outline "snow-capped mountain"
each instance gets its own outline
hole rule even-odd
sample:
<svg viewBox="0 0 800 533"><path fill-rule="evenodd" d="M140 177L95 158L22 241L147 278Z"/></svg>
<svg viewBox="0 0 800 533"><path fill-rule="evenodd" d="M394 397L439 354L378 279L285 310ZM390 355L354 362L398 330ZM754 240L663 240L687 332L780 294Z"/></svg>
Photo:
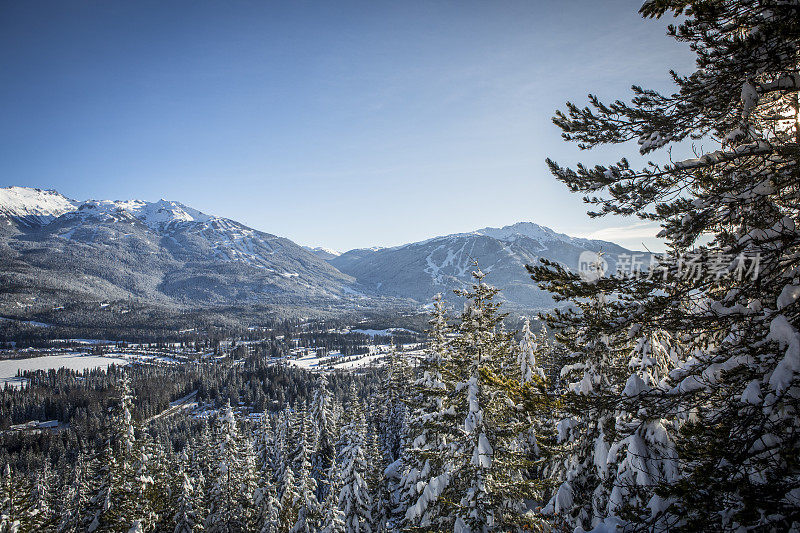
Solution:
<svg viewBox="0 0 800 533"><path fill-rule="evenodd" d="M530 222L449 235L391 248L368 248L339 253L331 249L301 247L290 240L256 230L229 219L207 214L175 201L160 200L156 202L95 200L76 202L56 192L22 187L0 188L0 281L7 290L0 297L0 305L19 305L21 295L30 302L67 297L112 300L133 298L165 304L210 305L271 304L299 305L338 301L344 305L374 297L399 298L425 304L438 292L452 297L452 289L469 287L475 260L511 306L523 308L552 306L554 302L530 280L524 267L544 257L576 269L581 251L603 251L613 269L616 255L630 252L610 242L574 238Z"/></svg>
<svg viewBox="0 0 800 533"><path fill-rule="evenodd" d="M498 228L489 227L477 230L471 233L483 235L494 238L498 240L512 242L520 238L527 238L543 243L548 243L561 242L586 247L591 247L603 242L568 236L567 234L558 233L551 229L531 222L520 222L515 224Z"/></svg>
<svg viewBox="0 0 800 533"><path fill-rule="evenodd" d="M312 247L305 246L302 247L324 260L329 260L342 254L339 251L324 247Z"/></svg>
<svg viewBox="0 0 800 533"><path fill-rule="evenodd" d="M13 287L30 294L76 293L106 299L138 298L166 303L208 304L277 303L297 304L315 301L350 299L361 292L352 278L340 272L323 260L287 239L255 230L229 219L206 214L177 202L162 200L156 202L92 200L80 203L70 200L55 192L14 187L0 190L0 212L6 220L6 229L0 236L0 260L4 267L0 277L4 287Z"/></svg>
<svg viewBox="0 0 800 533"><path fill-rule="evenodd" d="M46 224L62 214L75 210L78 204L74 201L53 190L45 190L23 187L11 186L13 187L0 188L0 226L8 226L15 223L27 226L32 226Z"/></svg>
<svg viewBox="0 0 800 533"><path fill-rule="evenodd" d="M252 229L232 220L208 215L177 202L162 199L156 202L130 201L89 201L79 205L75 211L65 214L59 224L64 227L55 230L55 234L65 239L74 239L88 228L94 231L97 224L115 223L145 226L158 235L168 238L167 245L173 244L172 251L188 259L195 255L206 255L206 259L215 259L225 262L237 262L269 270L274 266L276 249L280 247L279 241L287 240ZM282 277L296 277L298 273L277 271Z"/></svg>
<svg viewBox="0 0 800 533"><path fill-rule="evenodd" d="M522 222L501 228L485 228L471 232L448 235L391 248L351 250L328 261L339 270L356 278L360 284L382 295L411 298L420 302L427 302L438 292L447 297L452 296L452 290L469 287L475 262L487 275L487 282L503 290L501 296L512 306L526 308L551 307L554 303L548 294L540 290L530 279L525 269L525 264L537 264L541 258L557 261L572 269L576 269L581 251L603 251L610 267L616 268L615 256L631 252L613 243L571 237L530 222Z"/></svg>
<svg viewBox="0 0 800 533"><path fill-rule="evenodd" d="M148 202L137 200L123 201L91 200L78 205L70 214L88 220L109 220L138 219L152 229L157 231L166 230L170 225L191 222L206 223L215 218L177 202L169 201L163 199L156 202Z"/></svg>

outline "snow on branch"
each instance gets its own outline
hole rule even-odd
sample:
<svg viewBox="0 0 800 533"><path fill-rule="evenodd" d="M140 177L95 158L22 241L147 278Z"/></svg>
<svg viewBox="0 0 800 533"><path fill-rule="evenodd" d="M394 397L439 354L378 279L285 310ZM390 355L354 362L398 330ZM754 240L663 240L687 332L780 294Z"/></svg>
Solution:
<svg viewBox="0 0 800 533"><path fill-rule="evenodd" d="M778 90L800 90L800 73L795 72L793 73L783 74L774 81L767 83L760 83L757 88L759 93L765 93Z"/></svg>
<svg viewBox="0 0 800 533"><path fill-rule="evenodd" d="M719 150L705 154L698 158L694 158L674 163L674 168L678 170L687 170L706 167L735 160L739 158L748 156L768 154L774 151L773 146L765 140L760 140L754 143L741 145L732 150Z"/></svg>

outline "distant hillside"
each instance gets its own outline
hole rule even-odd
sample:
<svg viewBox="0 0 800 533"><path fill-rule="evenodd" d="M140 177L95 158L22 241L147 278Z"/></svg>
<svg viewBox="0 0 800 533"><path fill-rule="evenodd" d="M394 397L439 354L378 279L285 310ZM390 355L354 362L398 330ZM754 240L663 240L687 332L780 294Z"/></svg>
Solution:
<svg viewBox="0 0 800 533"><path fill-rule="evenodd" d="M357 300L363 296L353 278L340 272L325 261L287 239L252 229L232 220L205 214L177 202L111 201L74 202L53 191L13 187L0 190L0 255L2 292L0 308L28 305L38 301L85 297L108 300L134 298L146 302L191 306L261 304L303 304Z"/></svg>
<svg viewBox="0 0 800 533"><path fill-rule="evenodd" d="M451 298L452 290L469 287L475 260L487 276L487 282L501 289L503 297L509 306L520 308L548 308L554 305L553 299L531 281L525 269L525 264L535 264L542 258L557 261L572 269L577 268L578 259L582 251L604 252L611 268L616 269L615 255L631 252L611 242L570 237L530 222L524 222L501 228L486 228L472 232L449 235L391 248L351 250L328 261L340 271L354 277L361 285L381 295L408 298L427 303L436 293L442 293L447 298Z"/></svg>
<svg viewBox="0 0 800 533"><path fill-rule="evenodd" d="M553 307L554 301L530 280L524 267L545 257L576 269L581 251L603 251L613 269L616 255L629 252L614 243L570 237L529 222L438 237L393 248L355 249L342 254L327 248L304 248L285 238L255 230L230 219L209 215L175 201L106 200L74 201L54 191L18 187L0 188L0 316L27 316L32 309L46 310L67 302L133 300L166 308L185 309L290 306L296 309L373 309L377 307L417 307L427 305L437 292L451 299L453 289L469 287L475 260L487 275L487 281L501 289L508 307L524 309Z"/></svg>

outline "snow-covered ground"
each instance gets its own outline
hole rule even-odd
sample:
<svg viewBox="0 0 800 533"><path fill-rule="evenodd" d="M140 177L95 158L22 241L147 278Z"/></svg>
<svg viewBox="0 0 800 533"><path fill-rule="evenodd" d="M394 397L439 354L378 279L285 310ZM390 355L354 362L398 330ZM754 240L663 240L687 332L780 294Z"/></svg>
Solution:
<svg viewBox="0 0 800 533"><path fill-rule="evenodd" d="M327 356L319 357L314 354L294 359L290 358L287 362L291 365L308 370L319 370L323 371L337 369L348 369L367 366L377 363L381 358L385 357L386 353L376 354L378 353L352 356L344 356L334 353Z"/></svg>
<svg viewBox="0 0 800 533"><path fill-rule="evenodd" d="M51 325L46 323L35 321L28 321L9 318L4 317L0 317L0 322L9 322L28 325L38 327L51 327Z"/></svg>
<svg viewBox="0 0 800 533"><path fill-rule="evenodd" d="M414 331L404 328L388 328L380 330L370 329L353 329L349 331L352 333L359 333L371 336L389 336L394 333L415 333Z"/></svg>
<svg viewBox="0 0 800 533"><path fill-rule="evenodd" d="M12 186L10 187L0 188L0 215L27 218L34 218L45 223L65 213L75 210L77 206L75 202L54 191L29 188L25 187Z"/></svg>
<svg viewBox="0 0 800 533"><path fill-rule="evenodd" d="M83 371L98 368L107 369L111 364L122 365L130 364L131 359L117 356L103 356L68 353L53 355L23 359L0 360L0 384L9 383L20 384L24 381L17 377L18 372L65 368L77 371Z"/></svg>
<svg viewBox="0 0 800 533"><path fill-rule="evenodd" d="M25 380L16 376L19 372L65 368L76 371L84 371L97 368L106 369L111 365L125 365L136 362L175 362L171 357L145 354L123 353L115 353L104 355L94 355L79 353L63 353L23 359L14 359L0 360L0 387L7 383L21 385Z"/></svg>
<svg viewBox="0 0 800 533"><path fill-rule="evenodd" d="M195 399L198 391L196 390L183 397L170 403L170 407L163 411L145 420L145 424L154 420L164 418L172 415L184 410L192 411L198 409L198 404Z"/></svg>
<svg viewBox="0 0 800 533"><path fill-rule="evenodd" d="M293 355L284 361L291 365L308 370L313 371L349 370L373 366L381 366L391 349L390 345L370 346L370 353L358 355L344 356L337 352L332 352L326 355L320 356L315 353L311 353L307 355L302 355L303 349L293 350ZM424 354L417 343L413 345L404 345L401 355L410 358L419 358Z"/></svg>

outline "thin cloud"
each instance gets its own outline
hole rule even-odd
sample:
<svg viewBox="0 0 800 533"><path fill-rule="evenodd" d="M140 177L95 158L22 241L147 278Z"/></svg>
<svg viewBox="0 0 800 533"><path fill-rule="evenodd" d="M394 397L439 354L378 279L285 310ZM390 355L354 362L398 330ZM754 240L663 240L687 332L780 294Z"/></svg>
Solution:
<svg viewBox="0 0 800 533"><path fill-rule="evenodd" d="M657 234L661 228L657 223L649 222L640 222L629 225L604 228L588 233L583 234L578 236L586 238L610 241L614 242L619 241L629 241L637 239L655 239Z"/></svg>

